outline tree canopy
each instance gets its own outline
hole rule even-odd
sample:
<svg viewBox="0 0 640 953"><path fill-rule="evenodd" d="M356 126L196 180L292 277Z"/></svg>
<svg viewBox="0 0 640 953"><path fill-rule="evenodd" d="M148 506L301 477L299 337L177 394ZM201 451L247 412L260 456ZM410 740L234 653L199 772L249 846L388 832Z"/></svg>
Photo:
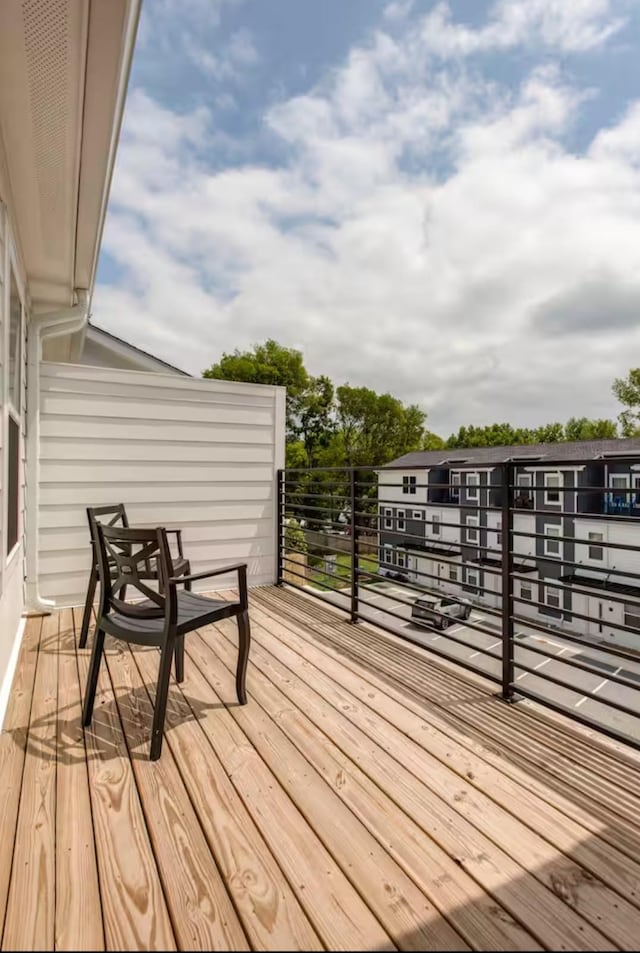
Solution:
<svg viewBox="0 0 640 953"><path fill-rule="evenodd" d="M312 376L307 370L301 352L269 339L249 350L223 354L219 361L204 372L203 377L284 386L287 390L287 466L297 468L313 467L380 466L410 451L517 445L617 438L618 430L615 420L572 417L566 423L554 422L535 427L515 427L506 422L477 426L462 426L446 440L426 428L427 413L415 404L406 404L389 393L380 394L367 387L357 387L346 383L336 386L327 375ZM614 380L612 391L625 408L618 417L622 436L640 435L640 368L635 368L626 377Z"/></svg>

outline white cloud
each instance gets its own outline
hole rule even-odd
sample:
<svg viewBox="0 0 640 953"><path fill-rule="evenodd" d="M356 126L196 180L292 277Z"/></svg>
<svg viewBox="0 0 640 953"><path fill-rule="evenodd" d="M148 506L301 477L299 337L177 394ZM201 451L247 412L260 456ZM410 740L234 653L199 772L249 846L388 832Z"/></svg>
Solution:
<svg viewBox="0 0 640 953"><path fill-rule="evenodd" d="M536 67L517 90L503 88L466 69L432 61L430 14L389 35L380 30L307 94L277 104L265 116L266 127L287 147L288 161L280 166L242 165L215 173L202 159L218 143L213 117L204 109L183 116L162 108L138 91L130 99L104 245L126 274L118 286L96 289L94 321L196 374L231 349L272 337L303 350L310 371L392 392L429 410L431 426L444 434L463 423L508 419L531 424L581 413L602 416L616 412L609 391L613 377L625 372L640 344L640 328L629 318L640 293L640 102L600 131L585 154L575 155L565 146L565 136L589 91L575 88L554 66ZM566 50L601 40L617 24L605 2L575 0L575 22L567 24L559 3L530 0L527 31ZM476 35L496 26L521 36L522 3L500 4ZM595 289L582 330L578 313L582 287ZM621 313L609 322L606 306ZM594 302L604 310L599 327Z"/></svg>

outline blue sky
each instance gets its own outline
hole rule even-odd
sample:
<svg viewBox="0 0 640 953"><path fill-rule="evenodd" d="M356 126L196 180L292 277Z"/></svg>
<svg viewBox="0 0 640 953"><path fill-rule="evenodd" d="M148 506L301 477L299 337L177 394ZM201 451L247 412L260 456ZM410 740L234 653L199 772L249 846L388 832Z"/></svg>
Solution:
<svg viewBox="0 0 640 953"><path fill-rule="evenodd" d="M515 424L531 424L581 413L599 416L617 412L609 387L640 355L640 75L640 4L629 0L422 0L323 0L322 4L292 0L147 0L142 15L93 308L93 322L197 374L226 351L270 338L302 349L311 372L393 393L428 410L431 428L444 434L464 423L509 419Z"/></svg>

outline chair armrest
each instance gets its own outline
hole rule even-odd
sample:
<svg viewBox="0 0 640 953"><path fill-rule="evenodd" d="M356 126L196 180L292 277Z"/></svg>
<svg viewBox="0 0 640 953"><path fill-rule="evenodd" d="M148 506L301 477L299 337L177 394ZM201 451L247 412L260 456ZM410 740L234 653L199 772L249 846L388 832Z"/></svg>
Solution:
<svg viewBox="0 0 640 953"><path fill-rule="evenodd" d="M242 609L246 610L248 606L247 579L247 563L238 563L221 567L217 569L180 577L173 577L169 579L169 585L175 588L179 584L210 578L226 574L230 572L237 572L238 576L239 602Z"/></svg>
<svg viewBox="0 0 640 953"><path fill-rule="evenodd" d="M190 582L225 574L230 572L246 570L248 565L244 563L238 563L222 567L218 569L207 571L180 577L173 577L169 579L169 585L175 585L180 584L186 581Z"/></svg>

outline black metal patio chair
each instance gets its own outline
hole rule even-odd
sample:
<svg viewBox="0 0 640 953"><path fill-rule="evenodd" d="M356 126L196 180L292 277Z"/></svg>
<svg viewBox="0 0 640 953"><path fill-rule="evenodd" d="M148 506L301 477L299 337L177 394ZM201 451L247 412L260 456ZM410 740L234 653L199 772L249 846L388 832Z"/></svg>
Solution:
<svg viewBox="0 0 640 953"><path fill-rule="evenodd" d="M96 548L94 538L93 525L97 522L110 526L130 527L124 503L119 503L95 507L87 507L87 513L92 551L92 564L85 602L79 642L79 647L83 648L87 645L92 612L98 580L98 565ZM167 529L167 533L175 534L178 553L178 557L172 556L172 577L188 576L190 572L190 561L184 557L181 529ZM157 567L150 560L146 567L144 578L150 580L158 579ZM185 588L190 590L190 585L186 584Z"/></svg>
<svg viewBox="0 0 640 953"><path fill-rule="evenodd" d="M136 529L105 525L95 521L92 525L100 585L100 600L83 709L83 723L85 727L91 723L100 665L104 648L105 633L129 643L159 647L161 651L151 738L150 758L157 761L161 751L172 658L176 656L176 682L184 679L184 638L187 633L225 618L236 617L238 626L239 648L236 675L236 691L239 704L246 704L246 677L250 640L246 564L234 564L188 576L174 577L166 529ZM232 601L201 595L188 590L177 591L179 585L232 572L237 572L239 599ZM147 584L146 568L150 559L158 565L159 583L157 592ZM131 590L141 601L127 601L126 589Z"/></svg>

